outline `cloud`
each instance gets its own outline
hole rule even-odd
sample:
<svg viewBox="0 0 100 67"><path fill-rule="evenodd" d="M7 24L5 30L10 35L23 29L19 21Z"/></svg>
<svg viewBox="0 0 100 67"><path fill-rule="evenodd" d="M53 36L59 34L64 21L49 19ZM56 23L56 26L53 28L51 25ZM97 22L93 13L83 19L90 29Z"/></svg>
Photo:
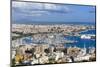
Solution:
<svg viewBox="0 0 100 67"><path fill-rule="evenodd" d="M27 2L17 2L13 1L12 3L12 7L23 7L27 6L26 3Z"/></svg>
<svg viewBox="0 0 100 67"><path fill-rule="evenodd" d="M38 3L24 2L12 2L12 7L13 13L17 13L16 12L25 16L38 16L43 15L41 14L46 12L42 11L35 11L35 9L42 9L42 4Z"/></svg>
<svg viewBox="0 0 100 67"><path fill-rule="evenodd" d="M48 11L34 11L28 12L28 11L24 13L26 16L41 16L48 13L46 12Z"/></svg>
<svg viewBox="0 0 100 67"><path fill-rule="evenodd" d="M54 4L44 4L44 9L48 9L51 10L49 9L54 10L58 10L60 8L58 7Z"/></svg>
<svg viewBox="0 0 100 67"><path fill-rule="evenodd" d="M55 4L41 3L25 2L19 2L15 1L17 2L13 1L12 4L12 9L13 13L17 13L20 17L20 15L24 17L30 17L37 16L35 17L45 15L51 15L53 13L64 13L64 14L70 11L70 10L67 6L63 5Z"/></svg>
<svg viewBox="0 0 100 67"><path fill-rule="evenodd" d="M65 13L69 12L69 8L67 6L58 4L44 4L44 10L46 10L54 12L63 13L64 12Z"/></svg>
<svg viewBox="0 0 100 67"><path fill-rule="evenodd" d="M41 3L37 3L27 2L16 2L18 1L14 2L16 1L12 2L12 7L22 9L20 10L25 10L38 9L42 9L42 4Z"/></svg>
<svg viewBox="0 0 100 67"><path fill-rule="evenodd" d="M69 11L69 8L67 6L63 5L54 4L40 3L26 2L13 2L12 5L12 7L20 8L21 10L25 10L23 9L28 10L47 10L51 11L49 10L53 11L57 11L60 12L58 11L64 12L65 10L65 12Z"/></svg>

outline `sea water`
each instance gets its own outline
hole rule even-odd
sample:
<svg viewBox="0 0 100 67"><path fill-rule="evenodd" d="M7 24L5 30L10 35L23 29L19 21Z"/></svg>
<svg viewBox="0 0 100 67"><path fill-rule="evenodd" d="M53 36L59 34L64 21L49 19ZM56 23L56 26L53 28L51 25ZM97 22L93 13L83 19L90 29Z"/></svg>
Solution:
<svg viewBox="0 0 100 67"><path fill-rule="evenodd" d="M87 48L92 47L96 47L96 39L81 39L81 37L79 36L65 36L66 39L71 40L78 41L73 43L67 44L65 44L65 47L78 47L82 48L86 47ZM89 30L87 31L79 33L82 34L94 34L95 36L96 32L95 30Z"/></svg>

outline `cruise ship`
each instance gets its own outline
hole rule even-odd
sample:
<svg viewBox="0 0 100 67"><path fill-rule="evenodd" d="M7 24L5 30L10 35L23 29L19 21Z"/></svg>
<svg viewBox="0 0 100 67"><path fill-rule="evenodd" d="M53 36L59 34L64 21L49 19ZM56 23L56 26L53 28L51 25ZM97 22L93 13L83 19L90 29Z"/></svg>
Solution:
<svg viewBox="0 0 100 67"><path fill-rule="evenodd" d="M81 35L80 38L83 39L95 39L95 35L91 34L83 34L85 35Z"/></svg>

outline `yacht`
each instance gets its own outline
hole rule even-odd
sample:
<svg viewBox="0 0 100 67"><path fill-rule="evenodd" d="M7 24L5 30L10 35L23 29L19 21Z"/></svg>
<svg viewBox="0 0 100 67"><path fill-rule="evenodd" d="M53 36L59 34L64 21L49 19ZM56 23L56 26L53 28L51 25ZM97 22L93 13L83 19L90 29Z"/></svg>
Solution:
<svg viewBox="0 0 100 67"><path fill-rule="evenodd" d="M91 39L91 36L87 35L81 35L81 39Z"/></svg>
<svg viewBox="0 0 100 67"><path fill-rule="evenodd" d="M95 39L95 35L89 34L83 34L85 35L81 35L81 39Z"/></svg>

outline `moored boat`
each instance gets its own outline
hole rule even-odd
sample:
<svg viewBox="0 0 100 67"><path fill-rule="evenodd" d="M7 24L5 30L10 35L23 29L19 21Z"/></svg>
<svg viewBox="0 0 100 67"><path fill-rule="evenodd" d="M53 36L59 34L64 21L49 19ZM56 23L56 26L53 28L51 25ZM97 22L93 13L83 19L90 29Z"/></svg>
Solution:
<svg viewBox="0 0 100 67"><path fill-rule="evenodd" d="M95 35L88 34L84 35L86 34L82 35L79 37L82 39L95 39Z"/></svg>

